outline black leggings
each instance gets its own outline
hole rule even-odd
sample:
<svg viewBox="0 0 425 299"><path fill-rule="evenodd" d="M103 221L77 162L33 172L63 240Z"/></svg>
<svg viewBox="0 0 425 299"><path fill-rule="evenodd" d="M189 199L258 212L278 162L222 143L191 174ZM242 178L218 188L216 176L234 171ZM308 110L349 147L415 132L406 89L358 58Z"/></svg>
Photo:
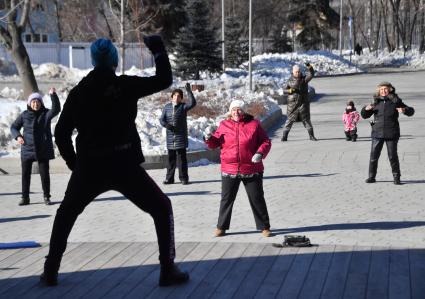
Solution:
<svg viewBox="0 0 425 299"><path fill-rule="evenodd" d="M175 257L174 228L172 206L170 200L160 189L141 166L127 158L118 160L101 161L86 163L78 163L72 174L66 190L64 199L57 211L53 226L48 257L45 264L52 270L58 270L62 256L65 251L68 237L78 216L95 197L109 190L115 190L121 193L138 207L152 216L155 225L159 246L159 259L162 264L172 263Z"/></svg>
<svg viewBox="0 0 425 299"><path fill-rule="evenodd" d="M22 197L25 198L29 198L30 188L31 177L32 165L35 160L22 160ZM38 161L39 173L40 173L41 181L44 197L50 198L50 185L49 164L49 160L42 160Z"/></svg>

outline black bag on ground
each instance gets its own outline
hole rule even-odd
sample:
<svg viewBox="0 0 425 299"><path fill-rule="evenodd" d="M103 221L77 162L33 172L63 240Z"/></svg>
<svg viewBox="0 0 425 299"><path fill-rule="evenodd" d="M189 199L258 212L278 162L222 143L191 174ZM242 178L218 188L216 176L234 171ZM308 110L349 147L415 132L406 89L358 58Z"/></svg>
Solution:
<svg viewBox="0 0 425 299"><path fill-rule="evenodd" d="M285 235L284 238L284 240L282 244L278 243L273 243L272 245L275 247L309 247L314 246L310 243L310 239L303 235Z"/></svg>

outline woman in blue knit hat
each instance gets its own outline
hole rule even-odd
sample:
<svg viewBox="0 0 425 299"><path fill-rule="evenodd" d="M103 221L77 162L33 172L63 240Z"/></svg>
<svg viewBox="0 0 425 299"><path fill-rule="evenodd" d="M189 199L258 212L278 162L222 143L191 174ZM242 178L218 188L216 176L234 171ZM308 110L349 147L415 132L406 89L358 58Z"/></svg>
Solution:
<svg viewBox="0 0 425 299"><path fill-rule="evenodd" d="M48 286L57 285L57 278L61 260L66 248L68 237L78 216L95 197L109 190L115 190L121 193L138 207L151 215L154 221L158 240L161 269L159 283L160 287L186 282L189 278L188 274L179 270L174 263L175 254L173 210L170 200L160 189L140 164L144 162L140 139L135 122L137 114L137 104L140 98L168 88L172 82L171 66L162 39L158 36L145 37L145 43L155 57L156 75L149 77L129 76L125 75L117 76L115 72L118 62L117 50L111 41L106 39L99 39L91 45L91 55L94 69L71 90L55 129L55 140L61 155L72 172L64 198L57 212L53 226L49 252L44 265L44 272L41 277L41 282ZM71 137L75 129L77 133L75 151Z"/></svg>

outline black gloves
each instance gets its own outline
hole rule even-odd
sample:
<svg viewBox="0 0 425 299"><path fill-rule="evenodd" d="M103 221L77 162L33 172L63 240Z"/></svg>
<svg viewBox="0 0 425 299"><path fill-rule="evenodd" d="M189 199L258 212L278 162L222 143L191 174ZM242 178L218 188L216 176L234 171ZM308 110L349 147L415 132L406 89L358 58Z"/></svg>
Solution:
<svg viewBox="0 0 425 299"><path fill-rule="evenodd" d="M153 55L161 53L166 52L162 39L159 35L153 35L149 36L145 36L143 39L145 44L152 53Z"/></svg>
<svg viewBox="0 0 425 299"><path fill-rule="evenodd" d="M187 92L191 92L192 90L191 91L191 87L190 83L186 83L185 88Z"/></svg>
<svg viewBox="0 0 425 299"><path fill-rule="evenodd" d="M311 66L310 63L306 62L308 63L305 63L306 68L307 67L310 67Z"/></svg>
<svg viewBox="0 0 425 299"><path fill-rule="evenodd" d="M174 132L176 132L176 127L170 124L166 124L166 128L171 131Z"/></svg>

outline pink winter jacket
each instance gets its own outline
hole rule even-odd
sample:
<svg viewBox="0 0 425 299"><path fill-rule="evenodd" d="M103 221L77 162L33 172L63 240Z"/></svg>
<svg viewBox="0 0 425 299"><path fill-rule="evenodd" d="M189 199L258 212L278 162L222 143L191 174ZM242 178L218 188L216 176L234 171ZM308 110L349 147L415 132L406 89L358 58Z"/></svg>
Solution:
<svg viewBox="0 0 425 299"><path fill-rule="evenodd" d="M344 112L342 116L342 120L344 124L344 130L346 131L350 131L356 128L357 122L359 121L360 117L360 116L359 112L355 111L353 111L348 113Z"/></svg>
<svg viewBox="0 0 425 299"><path fill-rule="evenodd" d="M209 148L221 147L221 171L228 174L250 174L259 173L264 171L264 167L262 162L254 163L251 160L255 153L261 153L264 159L270 150L271 146L271 141L262 127L259 121L254 119L251 115L246 115L244 119L239 122L231 120L225 120L221 122L218 128L215 132L209 139L205 141Z"/></svg>

